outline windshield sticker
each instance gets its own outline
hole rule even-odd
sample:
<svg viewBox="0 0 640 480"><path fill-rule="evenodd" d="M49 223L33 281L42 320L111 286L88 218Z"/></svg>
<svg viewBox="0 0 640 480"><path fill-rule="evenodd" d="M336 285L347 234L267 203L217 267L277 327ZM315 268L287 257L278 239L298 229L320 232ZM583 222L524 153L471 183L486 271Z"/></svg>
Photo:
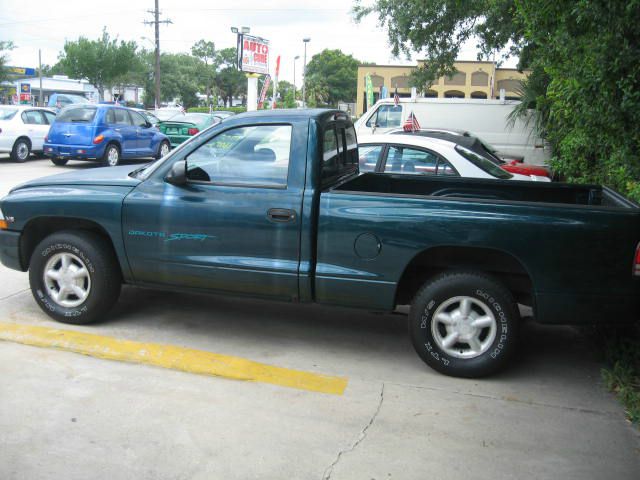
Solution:
<svg viewBox="0 0 640 480"><path fill-rule="evenodd" d="M164 239L165 242L173 241L186 240L193 240L202 242L207 239L213 239L216 237L209 235L205 234L185 233L173 233L153 231L148 231L130 230L127 235L133 236L151 238L159 238Z"/></svg>

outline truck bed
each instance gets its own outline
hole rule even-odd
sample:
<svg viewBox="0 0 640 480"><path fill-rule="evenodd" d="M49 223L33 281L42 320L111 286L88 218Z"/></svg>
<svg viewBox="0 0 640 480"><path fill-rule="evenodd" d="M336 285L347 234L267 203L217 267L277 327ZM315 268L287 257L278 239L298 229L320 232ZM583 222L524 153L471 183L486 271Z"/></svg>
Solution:
<svg viewBox="0 0 640 480"><path fill-rule="evenodd" d="M442 197L483 201L545 203L604 207L630 209L640 208L638 205L609 188L598 185L582 185L558 183L544 183L461 178L446 178L370 173L365 173L336 187L334 191L360 192L370 194L400 195Z"/></svg>

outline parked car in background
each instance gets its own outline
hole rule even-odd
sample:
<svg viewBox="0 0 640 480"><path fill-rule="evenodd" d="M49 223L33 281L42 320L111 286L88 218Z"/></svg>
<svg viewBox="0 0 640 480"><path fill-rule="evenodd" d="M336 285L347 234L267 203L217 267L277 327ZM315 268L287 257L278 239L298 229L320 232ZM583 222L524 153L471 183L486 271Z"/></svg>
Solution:
<svg viewBox="0 0 640 480"><path fill-rule="evenodd" d="M160 158L170 151L170 143L166 136L157 129L140 114L128 108L110 105L90 105L73 105L62 110L48 133L44 146L44 153L57 165L64 165L71 159L100 161L106 166L117 166L121 159L130 159L148 157Z"/></svg>
<svg viewBox="0 0 640 480"><path fill-rule="evenodd" d="M180 115L185 113L182 108L170 107L166 107L158 109L153 111L154 116L161 121L165 121L170 119L175 116Z"/></svg>
<svg viewBox="0 0 640 480"><path fill-rule="evenodd" d="M420 128L427 129L435 128L472 131L504 154L522 156L528 164L545 165L551 156L550 147L534 132L531 124L518 120L511 126L508 117L519 101L507 101L484 99L435 98L401 99L396 106L394 100L388 98L379 101L360 117L355 125L358 136L366 134L382 134L403 127L413 113Z"/></svg>
<svg viewBox="0 0 640 480"><path fill-rule="evenodd" d="M49 109L27 106L10 106L0 106L0 153L9 153L12 160L16 162L23 162L27 160L32 152L42 154L44 139L51 125L55 120L56 114Z"/></svg>
<svg viewBox="0 0 640 480"><path fill-rule="evenodd" d="M205 113L193 113L179 114L175 115L168 120L161 121L159 125L159 130L169 138L172 148L177 146L196 134L210 126L221 122L226 117L215 112L211 114Z"/></svg>
<svg viewBox="0 0 640 480"><path fill-rule="evenodd" d="M389 134L387 135L362 135L358 138L360 165L360 172L374 171L378 172L419 175L432 175L452 177L457 176L464 177L509 180L536 181L550 182L549 178L540 176L515 174L505 171L493 162L465 145L444 139L402 134Z"/></svg>
<svg viewBox="0 0 640 480"><path fill-rule="evenodd" d="M466 147L483 156L505 170L515 174L528 175L533 175L552 178L550 170L546 166L523 163L523 157L502 154L489 144L478 137L467 131L459 130L433 129L422 129L414 132L401 129L395 129L388 132L391 134L406 134L446 140Z"/></svg>
<svg viewBox="0 0 640 480"><path fill-rule="evenodd" d="M69 94L63 94L53 93L49 98L47 106L53 110L57 113L63 108L70 105L75 104L90 104L89 100L85 97L81 95Z"/></svg>

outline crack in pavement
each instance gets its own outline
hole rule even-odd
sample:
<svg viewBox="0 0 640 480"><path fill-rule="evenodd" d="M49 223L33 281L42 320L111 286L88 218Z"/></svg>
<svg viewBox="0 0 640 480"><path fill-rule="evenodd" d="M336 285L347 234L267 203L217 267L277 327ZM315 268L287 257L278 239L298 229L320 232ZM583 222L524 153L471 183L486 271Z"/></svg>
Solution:
<svg viewBox="0 0 640 480"><path fill-rule="evenodd" d="M337 465L343 455L352 451L366 438L368 429L372 426L380 411L384 400L384 394L385 384L383 381L380 393L380 399L376 410L367 424L362 430L357 440L348 449L339 451L337 456L330 466L326 468L323 474L322 480L329 480L333 472L334 467Z"/></svg>
<svg viewBox="0 0 640 480"><path fill-rule="evenodd" d="M10 298L21 294L29 291L30 289L31 288L26 288L24 289L19 291L0 298L0 301L3 301Z"/></svg>

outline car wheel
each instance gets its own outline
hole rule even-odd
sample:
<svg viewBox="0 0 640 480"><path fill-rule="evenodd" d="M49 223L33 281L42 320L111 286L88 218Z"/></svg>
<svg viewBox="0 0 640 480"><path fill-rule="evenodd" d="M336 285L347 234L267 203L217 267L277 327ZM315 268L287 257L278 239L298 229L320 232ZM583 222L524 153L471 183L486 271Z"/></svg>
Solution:
<svg viewBox="0 0 640 480"><path fill-rule="evenodd" d="M40 308L51 317L60 322L74 324L86 324L97 320L108 312L117 300L121 286L121 276L119 266L110 246L104 238L92 232L76 231L66 231L53 234L47 237L37 245L31 258L29 270L29 280L32 293Z"/></svg>
<svg viewBox="0 0 640 480"><path fill-rule="evenodd" d="M157 152L156 159L164 158L163 157L165 156L170 152L171 148L169 142L165 141L162 141L158 149L158 154Z"/></svg>
<svg viewBox="0 0 640 480"><path fill-rule="evenodd" d="M489 375L505 367L515 348L519 323L519 312L513 296L504 286L492 278L477 272L454 272L441 275L424 285L414 298L409 317L409 330L414 348L423 361L436 370L446 375L471 378Z"/></svg>
<svg viewBox="0 0 640 480"><path fill-rule="evenodd" d="M31 152L31 145L28 139L20 138L15 142L10 156L12 160L19 163L23 163L28 159Z"/></svg>
<svg viewBox="0 0 640 480"><path fill-rule="evenodd" d="M120 160L120 151L115 144L109 144L106 148L102 158L102 162L105 166L114 167L118 165Z"/></svg>
<svg viewBox="0 0 640 480"><path fill-rule="evenodd" d="M51 158L52 163L57 166L63 166L67 164L68 163L68 159L64 158Z"/></svg>

